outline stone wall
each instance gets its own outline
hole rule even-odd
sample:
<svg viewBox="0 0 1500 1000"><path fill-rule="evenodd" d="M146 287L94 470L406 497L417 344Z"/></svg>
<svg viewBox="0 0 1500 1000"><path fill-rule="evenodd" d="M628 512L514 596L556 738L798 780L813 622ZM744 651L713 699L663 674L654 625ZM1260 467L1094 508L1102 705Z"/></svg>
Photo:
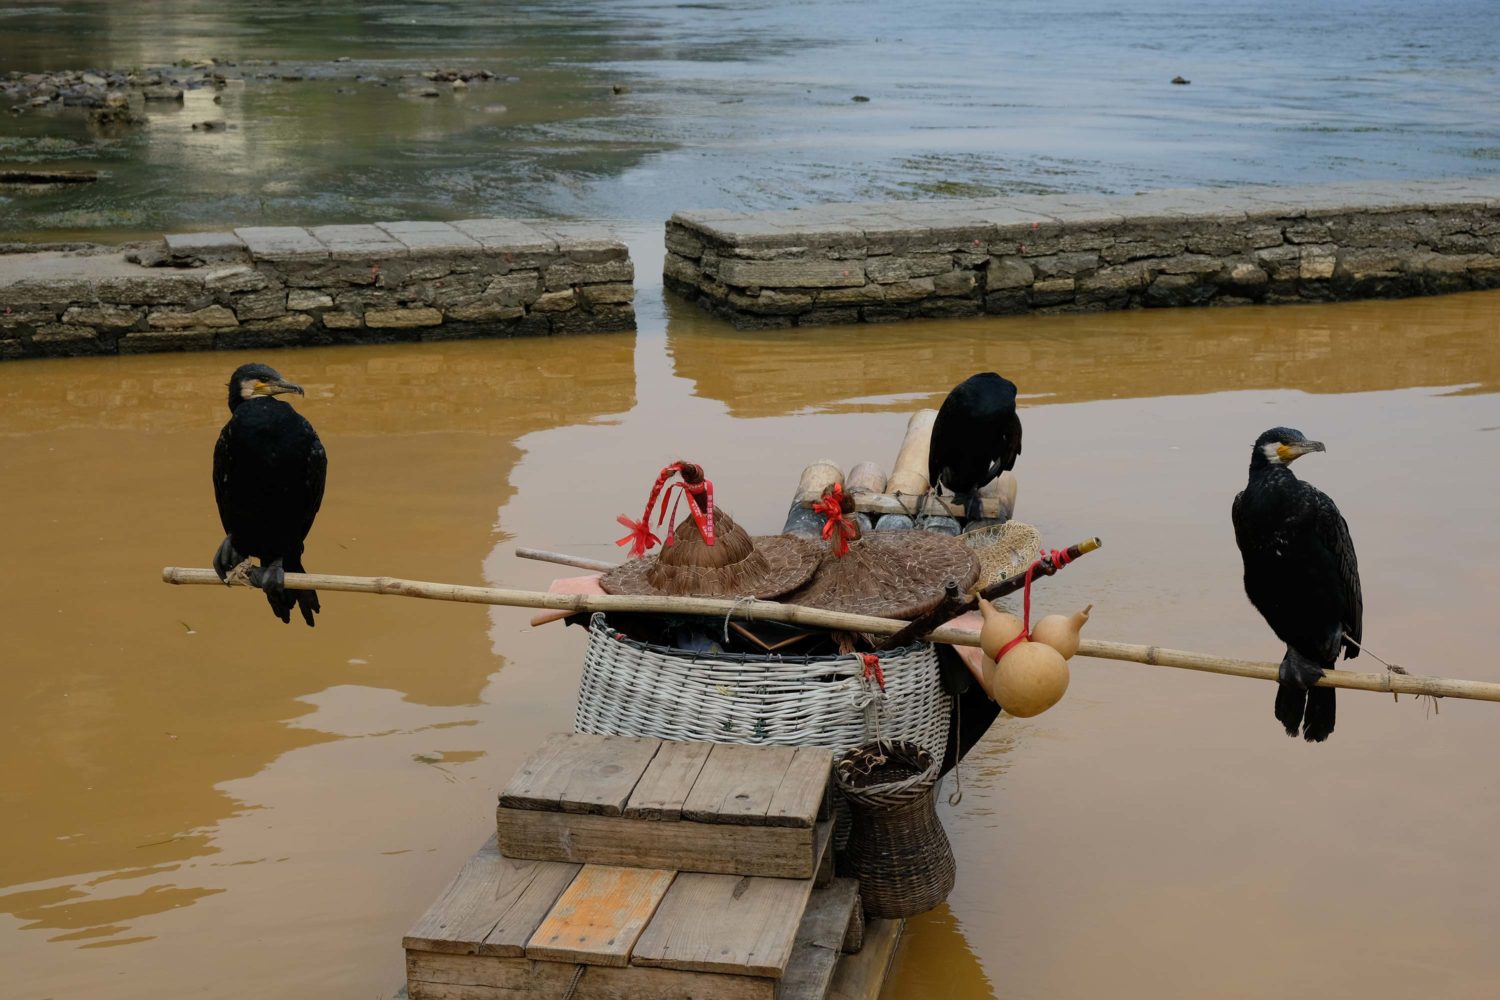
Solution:
<svg viewBox="0 0 1500 1000"><path fill-rule="evenodd" d="M808 209L754 214L718 211L678 212L666 225L665 286L744 327L810 325L988 314L1082 312L1151 306L1304 302L1417 295L1500 287L1500 177L1473 180L1165 191L1126 197L1059 195L956 201L826 205Z"/></svg>
<svg viewBox="0 0 1500 1000"><path fill-rule="evenodd" d="M0 358L476 337L633 330L633 265L625 245L598 227L482 218L452 223L411 222L315 227L242 228L233 232L175 235L135 251L49 252L0 255Z"/></svg>

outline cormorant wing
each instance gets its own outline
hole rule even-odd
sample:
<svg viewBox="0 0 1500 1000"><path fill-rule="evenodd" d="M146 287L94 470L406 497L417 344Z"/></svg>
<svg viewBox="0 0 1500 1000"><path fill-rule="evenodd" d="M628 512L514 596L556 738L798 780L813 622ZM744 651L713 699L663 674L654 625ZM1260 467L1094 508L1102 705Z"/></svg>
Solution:
<svg viewBox="0 0 1500 1000"><path fill-rule="evenodd" d="M1316 488L1308 486L1315 502L1315 542L1323 551L1323 555L1333 570L1340 589L1341 623L1345 632L1357 642L1362 638L1362 592L1355 550L1346 521L1332 500ZM1351 659L1358 654L1358 648L1348 647L1345 655Z"/></svg>
<svg viewBox="0 0 1500 1000"><path fill-rule="evenodd" d="M301 537L305 539L321 506L325 488L327 465L327 458L325 450L310 423L303 419L306 431L312 438L306 466L306 513L301 529Z"/></svg>
<svg viewBox="0 0 1500 1000"><path fill-rule="evenodd" d="M228 534L232 533L228 516L230 503L229 484L233 474L232 447L232 437L233 419L224 425L215 447L213 461L213 482L217 507L223 529Z"/></svg>

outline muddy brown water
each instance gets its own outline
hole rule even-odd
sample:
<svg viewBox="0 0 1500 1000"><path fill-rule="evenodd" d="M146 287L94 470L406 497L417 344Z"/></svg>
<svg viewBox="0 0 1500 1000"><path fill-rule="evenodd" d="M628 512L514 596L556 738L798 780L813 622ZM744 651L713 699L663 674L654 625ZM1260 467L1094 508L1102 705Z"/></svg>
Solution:
<svg viewBox="0 0 1500 1000"><path fill-rule="evenodd" d="M537 587L565 571L513 558L517 543L611 557L618 513L638 511L657 468L677 456L705 462L727 507L757 532L778 529L799 469L814 459L892 461L908 414L975 369L1007 372L1026 393L1018 512L1056 545L1098 533L1106 547L1038 588L1040 611L1096 605L1089 634L1263 659L1280 651L1242 595L1228 511L1258 431L1283 422L1329 444L1296 469L1338 499L1359 548L1371 648L1415 671L1500 681L1494 611L1500 548L1494 501L1500 440L1500 297L1482 294L1393 303L1154 312L761 333L736 333L647 287L638 335L285 351L264 357L309 390L296 405L316 423L330 454L330 485L306 555L312 570ZM162 585L162 565L206 565L220 537L207 471L234 354L203 354L16 363L0 367L0 607L3 611L0 938L6 997L388 997L403 976L399 937L486 835L496 789L546 732L570 726L583 641L579 630L527 627L528 611L329 593L317 629L281 625L256 594ZM1133 665L1076 659L1068 698L1037 720L1000 720L962 766L963 801L940 807L962 875L947 905L911 922L886 997L1490 997L1500 991L1500 898L1495 881L1500 707L1341 693L1337 734L1316 748L1282 736L1272 716L1270 684ZM657 270L649 230L633 246L646 280Z"/></svg>

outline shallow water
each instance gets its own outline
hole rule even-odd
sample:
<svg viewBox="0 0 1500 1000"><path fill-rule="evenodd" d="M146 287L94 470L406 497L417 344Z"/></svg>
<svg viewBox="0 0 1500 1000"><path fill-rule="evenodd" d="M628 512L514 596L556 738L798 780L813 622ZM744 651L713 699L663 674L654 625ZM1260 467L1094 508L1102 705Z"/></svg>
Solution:
<svg viewBox="0 0 1500 1000"><path fill-rule="evenodd" d="M312 570L540 587L559 572L511 556L517 543L610 558L618 513L635 510L660 464L680 455L707 463L726 505L755 531L776 530L800 466L820 457L891 462L908 414L972 371L998 367L1026 393L1019 512L1056 545L1098 533L1106 548L1038 589L1041 611L1095 604L1092 635L1269 659L1276 642L1241 595L1228 508L1259 430L1286 422L1330 444L1297 468L1339 501L1359 546L1371 647L1414 671L1500 680L1493 658L1500 355L1494 294L1333 306L1198 310L831 329L815 338L734 332L647 287L638 335L269 352L266 358L310 390L297 404L317 425L330 454L330 487L306 557ZM491 827L494 791L545 733L570 726L582 633L526 626L528 611L329 593L316 630L281 625L256 595L161 585L161 565L206 565L219 536L207 474L231 355L201 354L8 364L0 384L0 535L12 571L0 577L8 645L0 702L9 758L0 788L14 820L0 828L0 952L10 996L386 996L402 976L399 938ZM1336 737L1317 748L1281 736L1265 683L1079 659L1067 699L1038 720L998 722L962 768L963 802L941 810L963 875L948 905L911 923L887 996L1265 996L1292 981L1328 997L1492 996L1500 985L1500 897L1485 872L1500 808L1486 765L1500 749L1491 706L1449 701L1436 717L1412 700L1344 692ZM656 273L655 229L628 232L644 274Z"/></svg>
<svg viewBox="0 0 1500 1000"><path fill-rule="evenodd" d="M0 164L101 170L100 183L60 189L0 189L0 238L101 238L252 224L303 224L411 217L567 215L656 220L688 208L779 208L826 200L947 197L1052 191L1130 192L1159 187L1476 175L1500 170L1499 12L1489 0L1321 0L1242 0L1231 8L1179 0L1121 5L1089 0L1006 0L993 4L853 0L674 3L661 0L564 0L501 5L472 0L121 4L105 0L65 0L0 9L0 71L128 67L211 57L235 62L220 106L209 91L190 91L183 106L148 104L149 125L126 135L94 135L79 111L0 114ZM488 69L508 78L430 100L408 98L405 76L442 65ZM223 120L226 131L191 131L202 120ZM303 75L301 82L259 79L260 74Z"/></svg>

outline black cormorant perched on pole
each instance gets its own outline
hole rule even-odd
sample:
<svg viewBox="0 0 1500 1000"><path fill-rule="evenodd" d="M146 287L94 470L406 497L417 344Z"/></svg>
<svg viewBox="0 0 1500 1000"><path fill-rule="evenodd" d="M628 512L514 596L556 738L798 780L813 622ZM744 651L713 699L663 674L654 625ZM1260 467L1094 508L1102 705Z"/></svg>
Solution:
<svg viewBox="0 0 1500 1000"><path fill-rule="evenodd" d="M250 580L263 589L275 614L287 624L294 605L310 627L320 607L316 591L287 591L283 588L284 572L302 572L303 544L321 504L326 479L327 455L312 425L289 405L273 397L288 393L303 395L303 390L264 364L247 364L234 371L228 386L228 405L232 415L221 432L214 451L213 478L218 510L226 536L214 557L213 566L222 580L249 556L259 558L261 567L249 571Z"/></svg>
<svg viewBox="0 0 1500 1000"><path fill-rule="evenodd" d="M1022 445L1022 431L1016 408L1017 388L1012 382L993 372L974 374L954 388L941 405L932 430L929 457L929 483L935 493L942 484L954 494L954 502L964 504L970 520L977 519L983 515L977 491L1002 472L1012 470Z"/></svg>
<svg viewBox="0 0 1500 1000"><path fill-rule="evenodd" d="M1308 440L1300 431L1282 427L1267 430L1256 440L1250 460L1248 486L1233 500L1232 515L1236 538L1243 560L1246 595L1288 648L1280 666L1275 715L1292 737L1300 732L1310 742L1323 742L1334 729L1336 710L1335 689L1313 686L1326 670L1333 670L1341 650L1346 658L1358 656L1362 627L1362 593L1354 547L1345 520L1332 500L1318 489L1296 478L1289 466L1299 455L1325 451L1323 443Z"/></svg>

